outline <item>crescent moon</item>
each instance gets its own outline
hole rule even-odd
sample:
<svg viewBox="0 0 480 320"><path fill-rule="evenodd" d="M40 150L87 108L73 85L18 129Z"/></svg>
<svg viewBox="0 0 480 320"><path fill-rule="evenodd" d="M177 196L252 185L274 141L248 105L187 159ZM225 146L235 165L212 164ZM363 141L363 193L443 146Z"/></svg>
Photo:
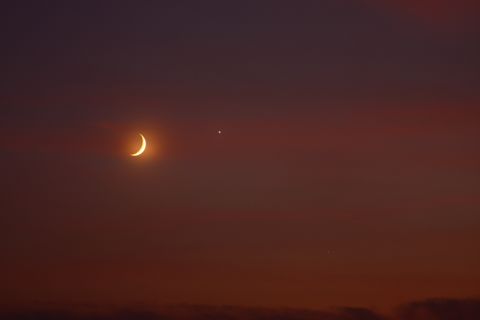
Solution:
<svg viewBox="0 0 480 320"><path fill-rule="evenodd" d="M130 154L131 156L135 157L140 155L145 151L147 143L146 144L146 140L145 137L141 134L139 134L142 140L142 144L140 148L139 148L137 152Z"/></svg>

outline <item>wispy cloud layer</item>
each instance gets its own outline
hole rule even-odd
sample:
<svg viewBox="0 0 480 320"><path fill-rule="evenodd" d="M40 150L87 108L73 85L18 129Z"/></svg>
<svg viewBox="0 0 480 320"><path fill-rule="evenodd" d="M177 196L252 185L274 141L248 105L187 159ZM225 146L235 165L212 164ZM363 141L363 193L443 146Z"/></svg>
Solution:
<svg viewBox="0 0 480 320"><path fill-rule="evenodd" d="M480 318L480 300L432 299L414 302L401 306L391 315L382 315L370 309L346 307L328 310L284 309L277 309L224 306L205 306L185 305L165 307L155 311L135 309L128 309L113 311L107 311L103 309L81 308L81 310L58 310L46 309L30 311L4 311L0 313L1 319L22 320L38 319L47 320L111 320L115 319L124 320L234 320L359 320L470 320L476 320Z"/></svg>

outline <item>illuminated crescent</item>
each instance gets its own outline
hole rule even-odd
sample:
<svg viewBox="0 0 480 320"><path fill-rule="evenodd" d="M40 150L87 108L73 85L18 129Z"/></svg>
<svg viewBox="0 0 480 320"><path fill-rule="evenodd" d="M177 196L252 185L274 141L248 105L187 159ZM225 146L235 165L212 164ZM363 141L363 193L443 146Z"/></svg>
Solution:
<svg viewBox="0 0 480 320"><path fill-rule="evenodd" d="M142 144L138 151L134 153L133 153L130 155L135 157L140 155L145 151L146 147L146 141L145 137L141 134L139 134L142 140Z"/></svg>

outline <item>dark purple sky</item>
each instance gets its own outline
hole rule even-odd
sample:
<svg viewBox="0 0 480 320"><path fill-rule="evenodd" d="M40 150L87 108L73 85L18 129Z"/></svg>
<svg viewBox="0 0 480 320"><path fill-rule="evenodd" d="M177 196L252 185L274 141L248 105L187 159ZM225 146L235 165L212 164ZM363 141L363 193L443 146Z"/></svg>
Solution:
<svg viewBox="0 0 480 320"><path fill-rule="evenodd" d="M474 1L383 1L379 0L277 1L4 1L0 6L1 72L0 159L3 167L0 204L1 300L8 304L50 303L141 304L156 305L174 303L307 307L346 305L386 308L407 301L432 297L470 298L480 296L480 125L480 6ZM128 157L136 148L140 131L150 143L143 158Z"/></svg>

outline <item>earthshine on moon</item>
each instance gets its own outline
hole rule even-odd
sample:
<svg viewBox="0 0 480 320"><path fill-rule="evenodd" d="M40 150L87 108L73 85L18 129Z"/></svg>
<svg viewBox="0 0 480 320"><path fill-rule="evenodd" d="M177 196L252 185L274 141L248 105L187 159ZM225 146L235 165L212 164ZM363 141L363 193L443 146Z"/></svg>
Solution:
<svg viewBox="0 0 480 320"><path fill-rule="evenodd" d="M142 144L138 151L134 153L131 154L131 156L136 157L140 155L145 151L147 143L146 144L146 140L145 137L141 134L139 134L142 140Z"/></svg>

